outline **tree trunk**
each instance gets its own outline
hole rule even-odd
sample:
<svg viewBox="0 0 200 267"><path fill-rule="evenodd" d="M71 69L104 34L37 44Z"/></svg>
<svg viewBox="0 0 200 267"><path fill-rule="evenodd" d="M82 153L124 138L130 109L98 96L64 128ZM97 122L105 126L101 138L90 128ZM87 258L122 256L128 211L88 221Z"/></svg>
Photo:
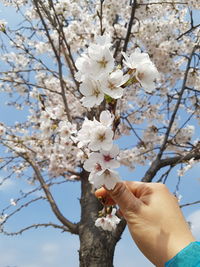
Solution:
<svg viewBox="0 0 200 267"><path fill-rule="evenodd" d="M95 226L95 221L98 217L98 213L102 208L101 203L97 200L92 192L92 187L88 181L88 177L87 173L83 173L81 181L82 185L82 193L80 202L81 204L81 219L79 227L80 248L79 253L80 267L113 267L113 260L115 247L125 227L125 222L123 219L115 231L111 232L102 230L101 228Z"/></svg>

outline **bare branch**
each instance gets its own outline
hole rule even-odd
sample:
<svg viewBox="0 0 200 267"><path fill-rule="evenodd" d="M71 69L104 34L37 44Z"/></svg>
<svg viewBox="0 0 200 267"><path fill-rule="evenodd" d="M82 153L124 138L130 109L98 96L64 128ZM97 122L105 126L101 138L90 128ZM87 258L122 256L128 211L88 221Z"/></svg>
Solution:
<svg viewBox="0 0 200 267"><path fill-rule="evenodd" d="M41 197L43 196L36 198L29 201L24 204L23 204L11 213L8 215L7 216L4 221L3 223L4 223L12 216L18 212L22 209L29 206L31 204L39 200L44 200L45 198L46 197Z"/></svg>
<svg viewBox="0 0 200 267"><path fill-rule="evenodd" d="M130 38L131 32L132 27L134 18L135 18L135 14L137 5L137 0L133 0L135 1L132 4L131 2L132 7L131 11L131 15L128 25L128 27L125 39L123 48L123 52L126 52L128 44ZM122 63L122 59L121 57L121 61Z"/></svg>
<svg viewBox="0 0 200 267"><path fill-rule="evenodd" d="M178 156L170 158L163 159L157 162L156 161L156 166L152 165L154 168L150 167L146 174L142 180L144 182L151 182L151 181L158 171L162 168L168 166L173 166L173 167L181 163L187 162L188 161L193 158L195 159L193 160L200 160L200 151L190 151L192 152L188 152L186 155L182 156ZM153 163L154 165L155 163L155 162ZM150 180L148 179L151 178Z"/></svg>
<svg viewBox="0 0 200 267"><path fill-rule="evenodd" d="M75 224L71 222L63 216L63 215L59 209L49 189L49 185L46 183L41 174L39 168L36 163L34 163L24 152L23 154L15 151L14 148L13 148L8 145L4 144L6 146L11 150L16 153L19 157L23 158L26 162L28 162L34 171L35 173L35 175L41 186L50 205L52 210L59 221L63 223L66 227L68 227L70 232L74 234L78 234L79 228L79 224Z"/></svg>
<svg viewBox="0 0 200 267"><path fill-rule="evenodd" d="M133 132L140 142L141 144L145 144L144 143L143 141L137 133L135 129L133 127L128 119L128 117L125 117L125 119L127 122L129 126Z"/></svg>
<svg viewBox="0 0 200 267"><path fill-rule="evenodd" d="M28 230L33 229L33 228L36 229L40 227L52 227L57 229L61 229L63 233L64 232L70 232L68 228L66 226L58 225L50 222L48 223L44 223L34 224L26 227L16 232L8 232L3 229L0 229L0 232L8 236L13 236L20 235L24 232Z"/></svg>
<svg viewBox="0 0 200 267"><path fill-rule="evenodd" d="M157 158L160 159L162 156L164 150L165 150L168 138L173 124L177 113L180 105L183 94L186 88L185 86L186 86L187 79L190 67L190 66L192 59L194 53L197 48L197 46L196 45L193 49L191 54L189 58L188 57L188 62L187 64L185 73L183 81L181 90L180 90L178 99L171 117L167 130L165 134L164 140Z"/></svg>
<svg viewBox="0 0 200 267"><path fill-rule="evenodd" d="M49 0L50 4L52 8L53 9L57 24L58 24L59 28L58 30L56 26L56 28L58 35L61 36L61 40L62 39L60 43L61 49L69 68L72 78L76 85L77 89L79 89L79 83L76 81L75 76L75 71L77 71L77 70L73 57L71 53L70 45L68 43L66 39L65 34L63 30L63 25L61 24L57 14L52 0ZM67 47L68 54L66 53L66 49ZM64 43L63 45L62 41L63 39Z"/></svg>
<svg viewBox="0 0 200 267"><path fill-rule="evenodd" d="M147 5L145 6L152 5L160 5L164 4L177 5L186 5L189 3L185 2L173 2L161 1L163 2L158 3L160 2L156 2L142 3L137 4L141 6L143 5Z"/></svg>
<svg viewBox="0 0 200 267"><path fill-rule="evenodd" d="M100 35L104 35L103 34L105 30L104 28L103 30L103 4L104 0L100 0L100 14L98 10L97 13L97 14L99 18L100 24Z"/></svg>
<svg viewBox="0 0 200 267"><path fill-rule="evenodd" d="M193 205L198 204L200 203L200 199L199 201L196 201L184 204L180 205L180 209L181 208Z"/></svg>
<svg viewBox="0 0 200 267"><path fill-rule="evenodd" d="M63 215L58 208L54 199L50 191L48 186L45 182L39 170L39 169L30 159L26 158L25 159L30 165L33 169L37 178L41 185L41 186L43 189L52 209L52 210L56 216L59 221L63 223L66 227L68 227L70 232L76 234L78 234L78 224L75 224L71 222L63 216Z"/></svg>
<svg viewBox="0 0 200 267"><path fill-rule="evenodd" d="M169 135L177 113L180 105L183 94L186 88L186 84L189 71L191 62L193 57L194 53L198 47L199 46L194 46L193 50L192 51L188 60L185 73L181 89L179 93L179 97L178 98L168 126L165 135L163 142L160 148L160 150L156 158L153 162L150 167L145 174L142 180L143 181L147 182L151 182L153 178L156 174L159 169L162 168L161 160L160 160L166 147L168 140ZM171 164L166 164L169 165Z"/></svg>
<svg viewBox="0 0 200 267"><path fill-rule="evenodd" d="M194 26L190 28L190 29L183 33L179 35L176 39L177 40L181 39L183 36L188 34L193 31L199 27L200 27L200 24L198 24Z"/></svg>
<svg viewBox="0 0 200 267"><path fill-rule="evenodd" d="M66 113L69 121L71 122L71 117L67 101L65 93L64 85L63 81L62 72L62 64L61 59L58 53L57 52L56 48L50 35L46 24L44 19L42 15L39 7L38 2L37 0L33 0L33 1L35 5L39 16L43 25L47 36L52 48L56 58L58 65L60 81L61 91L64 104Z"/></svg>

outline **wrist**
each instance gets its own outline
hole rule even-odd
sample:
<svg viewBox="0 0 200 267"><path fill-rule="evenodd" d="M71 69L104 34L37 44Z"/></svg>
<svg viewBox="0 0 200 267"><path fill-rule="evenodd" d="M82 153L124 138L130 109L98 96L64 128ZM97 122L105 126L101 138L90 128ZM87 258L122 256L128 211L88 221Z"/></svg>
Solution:
<svg viewBox="0 0 200 267"><path fill-rule="evenodd" d="M189 245L193 242L197 241L195 239L190 232L186 235L186 233L184 236L184 234L178 237L174 236L171 238L170 238L168 243L166 252L167 252L163 259L163 263L162 266L164 266L164 263L167 262L173 258L180 252Z"/></svg>
<svg viewBox="0 0 200 267"><path fill-rule="evenodd" d="M171 259L165 263L164 267L174 267L185 266L196 267L200 267L200 242L194 241L196 242L192 242L183 249Z"/></svg>

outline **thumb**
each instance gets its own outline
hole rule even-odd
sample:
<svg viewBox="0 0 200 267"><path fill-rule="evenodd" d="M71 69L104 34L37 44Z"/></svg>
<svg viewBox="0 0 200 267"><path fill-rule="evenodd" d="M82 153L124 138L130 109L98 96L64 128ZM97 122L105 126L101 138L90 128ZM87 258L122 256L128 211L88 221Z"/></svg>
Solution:
<svg viewBox="0 0 200 267"><path fill-rule="evenodd" d="M132 212L137 213L141 204L141 201L137 198L136 198L134 194L130 191L125 182L118 182L113 190L108 190L109 194L113 200L117 203L124 216L126 217L126 213Z"/></svg>

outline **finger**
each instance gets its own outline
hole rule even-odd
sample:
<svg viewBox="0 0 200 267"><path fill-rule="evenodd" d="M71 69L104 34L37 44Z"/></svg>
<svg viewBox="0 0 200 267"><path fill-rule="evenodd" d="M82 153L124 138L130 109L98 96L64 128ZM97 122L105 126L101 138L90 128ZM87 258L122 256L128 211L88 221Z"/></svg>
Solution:
<svg viewBox="0 0 200 267"><path fill-rule="evenodd" d="M99 189L95 191L95 195L102 203L103 204L108 206L115 205L116 203L111 197L106 189L102 187L102 188Z"/></svg>
<svg viewBox="0 0 200 267"><path fill-rule="evenodd" d="M119 205L120 209L124 215L124 217L126 213L131 211L137 213L142 203L129 189L125 182L119 182L121 183L117 183L114 189L108 191L112 199Z"/></svg>
<svg viewBox="0 0 200 267"><path fill-rule="evenodd" d="M133 193L135 197L139 199L143 202L144 201L144 197L146 197L151 194L152 194L152 189L153 189L150 183L139 182L135 181L125 181L125 183L129 190Z"/></svg>
<svg viewBox="0 0 200 267"><path fill-rule="evenodd" d="M120 218L124 217L124 216L121 210L119 210L121 209L117 210L116 215L117 213L118 217L122 217Z"/></svg>

